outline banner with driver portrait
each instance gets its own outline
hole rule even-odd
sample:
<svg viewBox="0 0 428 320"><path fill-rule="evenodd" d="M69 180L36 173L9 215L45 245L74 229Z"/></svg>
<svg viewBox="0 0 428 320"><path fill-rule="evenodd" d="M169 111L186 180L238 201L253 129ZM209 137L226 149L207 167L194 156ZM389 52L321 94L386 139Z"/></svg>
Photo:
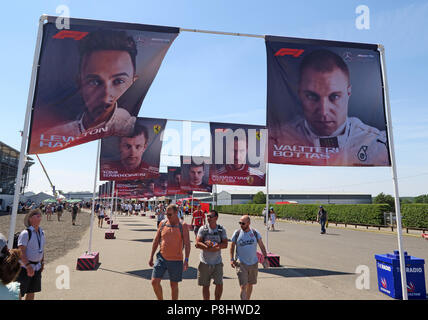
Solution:
<svg viewBox="0 0 428 320"><path fill-rule="evenodd" d="M211 148L212 164L210 170L209 180L210 184L252 186L265 186L266 164L267 131L265 126L210 122L211 140Z"/></svg>
<svg viewBox="0 0 428 320"><path fill-rule="evenodd" d="M28 149L28 154L50 153L108 136L127 136L133 132L136 119L144 99L159 69L165 55L179 32L179 28L70 18L70 29L56 29L56 17L48 17L48 22L43 25L43 33L32 113Z"/></svg>
<svg viewBox="0 0 428 320"><path fill-rule="evenodd" d="M166 126L167 120L163 119L146 118L138 117L135 123L132 133L126 136L114 136L103 138L101 142L100 165L100 180L139 180L150 179L159 177L160 158L162 145L162 137Z"/></svg>
<svg viewBox="0 0 428 320"><path fill-rule="evenodd" d="M268 163L322 166L391 166L387 135L387 128L380 57L377 45L354 43L266 36L268 84L267 99L267 127L269 132L268 147Z"/></svg>
<svg viewBox="0 0 428 320"><path fill-rule="evenodd" d="M211 161L210 157L183 156L181 156L181 164L180 171L181 169L182 178L180 187L183 192L195 191L206 192L212 192L212 186L209 182L209 173Z"/></svg>

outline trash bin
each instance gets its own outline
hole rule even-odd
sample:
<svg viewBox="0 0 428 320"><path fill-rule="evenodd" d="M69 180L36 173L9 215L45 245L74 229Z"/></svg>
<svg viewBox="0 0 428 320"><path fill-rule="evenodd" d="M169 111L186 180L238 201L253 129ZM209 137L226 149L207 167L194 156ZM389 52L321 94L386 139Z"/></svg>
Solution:
<svg viewBox="0 0 428 320"><path fill-rule="evenodd" d="M391 254L375 255L377 268L378 284L379 291L395 299L402 299L401 273L400 271L399 254L398 250ZM424 259L413 257L404 252L407 285L408 299L426 299L426 291L424 271Z"/></svg>

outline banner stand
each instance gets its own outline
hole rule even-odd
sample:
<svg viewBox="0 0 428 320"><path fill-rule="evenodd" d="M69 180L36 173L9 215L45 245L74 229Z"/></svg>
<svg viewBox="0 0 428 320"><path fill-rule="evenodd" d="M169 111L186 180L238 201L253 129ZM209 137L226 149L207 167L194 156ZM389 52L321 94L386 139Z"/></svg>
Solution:
<svg viewBox="0 0 428 320"><path fill-rule="evenodd" d="M269 252L269 236L268 238L269 230L269 170L269 163L266 163L266 251Z"/></svg>
<svg viewBox="0 0 428 320"><path fill-rule="evenodd" d="M194 204L193 199L194 195L194 191L192 191L192 195L191 208L191 215L193 218L193 213L194 209L193 206Z"/></svg>
<svg viewBox="0 0 428 320"><path fill-rule="evenodd" d="M95 171L94 182L92 203L90 223L90 230L88 250L83 255L79 257L77 261L77 265L76 270L95 270L99 262L99 252L91 252L94 217L95 203L97 183L98 171L98 167L100 155L101 143L101 139L99 139L98 142L96 162ZM101 199L99 196L100 200L100 207L101 205Z"/></svg>
<svg viewBox="0 0 428 320"><path fill-rule="evenodd" d="M13 243L16 224L17 214L21 191L23 170L26 162L26 151L28 139L29 128L35 91L36 81L38 72L43 30L43 26L48 16L46 15L41 15L39 19L39 25L38 30L32 70L30 84L30 88L27 100L27 106L24 121L24 127L22 133L21 146L18 165L16 181L15 182L15 187L13 203L9 230L8 245L9 250L13 248Z"/></svg>
<svg viewBox="0 0 428 320"><path fill-rule="evenodd" d="M113 230L112 232L113 221L114 201L114 194L115 186L115 182L114 180L111 184L111 192L110 211L110 220L108 221L109 223L109 230L105 232L105 239L115 239L114 232Z"/></svg>
<svg viewBox="0 0 428 320"><path fill-rule="evenodd" d="M212 189L213 187L212 198L213 196L212 203L212 209L215 210L215 199L216 185L213 185Z"/></svg>
<svg viewBox="0 0 428 320"><path fill-rule="evenodd" d="M280 267L280 256L272 253L269 250L269 164L270 163L266 162L266 211L265 215L266 219L266 240L265 244L267 256L265 257L262 252L258 251L257 252L258 262L262 264L266 261L265 260L266 258L269 264L269 267Z"/></svg>
<svg viewBox="0 0 428 320"><path fill-rule="evenodd" d="M402 292L403 300L408 300L407 284L406 275L405 261L402 242L402 229L401 214L399 197L398 182L395 154L393 138L391 113L390 104L389 92L387 79L385 59L385 50L383 45L378 45L378 50L380 51L381 65L381 69L384 86L384 96L386 108L387 128L389 147L391 159L391 164L393 183L394 189L395 205L398 243L400 266L401 280Z"/></svg>
<svg viewBox="0 0 428 320"><path fill-rule="evenodd" d="M110 226L110 230L113 223L113 216L114 206L113 208L114 204L114 193L115 185L115 181L113 181L112 184L112 189L111 200L111 204L110 209L111 207L110 214L110 219L111 221Z"/></svg>
<svg viewBox="0 0 428 320"><path fill-rule="evenodd" d="M218 195L217 190L217 185L215 185L215 205L216 209L218 205L217 198Z"/></svg>
<svg viewBox="0 0 428 320"><path fill-rule="evenodd" d="M115 204L114 217L116 220L117 216L117 211L118 195L118 190L116 190Z"/></svg>

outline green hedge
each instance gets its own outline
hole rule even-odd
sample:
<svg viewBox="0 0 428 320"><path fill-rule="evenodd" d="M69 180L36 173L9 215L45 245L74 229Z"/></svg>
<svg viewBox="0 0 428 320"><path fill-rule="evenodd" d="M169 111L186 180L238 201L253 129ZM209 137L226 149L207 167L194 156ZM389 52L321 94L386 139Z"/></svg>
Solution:
<svg viewBox="0 0 428 320"><path fill-rule="evenodd" d="M383 225L384 221L383 212L388 212L389 206L385 204L362 204L358 205L322 205L328 211L328 218L329 222L347 223L364 224ZM287 218L310 221L315 221L317 216L319 205L313 204L290 204L286 205L272 205L276 213L278 218ZM262 216L261 215L265 205L261 204L243 204L241 205L229 205L217 206L218 212L224 213L241 215L245 214Z"/></svg>
<svg viewBox="0 0 428 320"><path fill-rule="evenodd" d="M384 225L384 219L383 212L390 212L390 206L387 204L360 204L356 205L322 205L327 210L329 222L377 225ZM314 204L289 204L287 205L272 205L278 217L309 221L315 221L319 206ZM428 228L428 204L404 204L401 206L402 218L402 223L403 227L416 228ZM264 204L242 204L240 205L229 205L217 206L218 212L232 214L241 215L248 214L261 216L263 210L265 206Z"/></svg>
<svg viewBox="0 0 428 320"><path fill-rule="evenodd" d="M402 219L402 223L403 227L416 228L428 228L428 204L403 204L401 207Z"/></svg>

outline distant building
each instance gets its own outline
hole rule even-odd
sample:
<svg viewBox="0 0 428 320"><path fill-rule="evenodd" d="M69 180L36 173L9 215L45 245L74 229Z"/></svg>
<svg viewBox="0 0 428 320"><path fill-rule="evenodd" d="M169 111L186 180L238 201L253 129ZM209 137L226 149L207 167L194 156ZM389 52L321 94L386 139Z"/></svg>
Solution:
<svg viewBox="0 0 428 320"><path fill-rule="evenodd" d="M371 194L343 193L301 193L279 192L271 192L269 195L269 202L272 204L283 201L295 201L301 204L372 204L372 198ZM253 197L258 191L223 191L217 194L217 205L246 204L252 201Z"/></svg>
<svg viewBox="0 0 428 320"><path fill-rule="evenodd" d="M15 184L17 176L19 157L20 153L15 149L11 147L0 141L0 210L5 210L9 206L11 207L13 203L13 198L15 190ZM27 157L23 172L21 189L20 194L24 192L25 187L28 185L29 171L30 166L34 164L33 159L29 157Z"/></svg>
<svg viewBox="0 0 428 320"><path fill-rule="evenodd" d="M61 194L68 200L77 199L85 201L89 201L92 200L93 194L92 192L88 191L82 191L80 192L68 192L66 193L62 192Z"/></svg>

